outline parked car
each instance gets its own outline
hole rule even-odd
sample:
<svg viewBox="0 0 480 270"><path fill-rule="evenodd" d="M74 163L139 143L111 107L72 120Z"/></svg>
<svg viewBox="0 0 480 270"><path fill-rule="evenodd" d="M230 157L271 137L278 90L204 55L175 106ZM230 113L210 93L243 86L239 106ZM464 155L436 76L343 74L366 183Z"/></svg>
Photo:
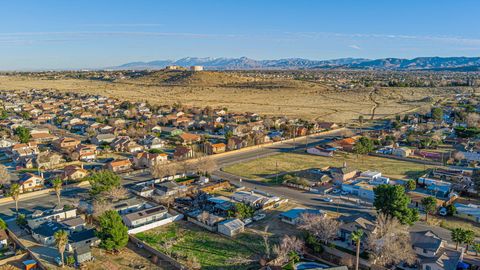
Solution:
<svg viewBox="0 0 480 270"><path fill-rule="evenodd" d="M256 221L258 221L263 219L267 216L264 214L260 214L253 216L253 220Z"/></svg>
<svg viewBox="0 0 480 270"><path fill-rule="evenodd" d="M247 218L243 220L244 224L247 225L253 222L254 221L250 218Z"/></svg>
<svg viewBox="0 0 480 270"><path fill-rule="evenodd" d="M328 202L333 202L333 199L329 197L325 197L320 199L323 201Z"/></svg>
<svg viewBox="0 0 480 270"><path fill-rule="evenodd" d="M349 192L345 191L342 191L341 194L342 195L344 196L349 195Z"/></svg>
<svg viewBox="0 0 480 270"><path fill-rule="evenodd" d="M56 257L54 260L57 265L58 266L62 266L63 265L62 261L60 257Z"/></svg>
<svg viewBox="0 0 480 270"><path fill-rule="evenodd" d="M332 194L337 194L341 192L341 190L339 189L333 189L332 192Z"/></svg>

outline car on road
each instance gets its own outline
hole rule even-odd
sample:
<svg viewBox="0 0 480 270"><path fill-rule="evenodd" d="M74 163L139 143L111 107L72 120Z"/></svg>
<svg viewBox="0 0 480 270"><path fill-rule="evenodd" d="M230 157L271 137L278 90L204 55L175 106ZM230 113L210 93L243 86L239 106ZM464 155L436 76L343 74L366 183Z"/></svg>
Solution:
<svg viewBox="0 0 480 270"><path fill-rule="evenodd" d="M333 199L329 197L325 197L320 199L323 201L326 202L333 202Z"/></svg>
<svg viewBox="0 0 480 270"><path fill-rule="evenodd" d="M264 214L260 214L253 216L253 220L256 221L258 221L263 219L267 216Z"/></svg>

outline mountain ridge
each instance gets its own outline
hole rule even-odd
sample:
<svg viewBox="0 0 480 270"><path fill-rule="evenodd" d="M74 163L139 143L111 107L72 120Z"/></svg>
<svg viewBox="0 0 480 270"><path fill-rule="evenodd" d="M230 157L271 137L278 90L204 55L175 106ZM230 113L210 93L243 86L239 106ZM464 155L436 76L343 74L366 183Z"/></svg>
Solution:
<svg viewBox="0 0 480 270"><path fill-rule="evenodd" d="M128 69L141 70L153 70L162 69L169 65L175 65L187 67L195 65L200 65L209 70L279 70L304 69L349 69L372 70L431 70L440 71L444 70L465 71L480 70L480 57L436 57L419 57L410 59L400 58L384 58L376 59L354 58L343 58L327 60L313 60L302 58L288 58L269 60L257 60L246 57L235 58L187 57L176 60L157 60L145 62L138 61L127 63L117 66L106 68L116 70Z"/></svg>

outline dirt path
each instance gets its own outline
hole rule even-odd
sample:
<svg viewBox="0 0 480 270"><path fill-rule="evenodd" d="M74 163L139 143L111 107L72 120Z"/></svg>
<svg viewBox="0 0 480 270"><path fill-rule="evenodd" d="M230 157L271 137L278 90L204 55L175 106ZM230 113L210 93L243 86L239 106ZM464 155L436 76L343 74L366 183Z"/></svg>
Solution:
<svg viewBox="0 0 480 270"><path fill-rule="evenodd" d="M380 103L375 100L374 95L377 94L378 94L378 89L373 89L369 94L369 98L374 104L371 109L371 116L370 120L374 120L375 113L376 109L380 106Z"/></svg>

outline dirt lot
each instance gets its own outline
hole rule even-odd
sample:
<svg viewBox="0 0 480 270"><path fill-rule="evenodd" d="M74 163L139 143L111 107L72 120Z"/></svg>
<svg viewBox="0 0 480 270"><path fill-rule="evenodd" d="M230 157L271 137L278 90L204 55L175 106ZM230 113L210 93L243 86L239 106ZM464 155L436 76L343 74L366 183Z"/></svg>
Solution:
<svg viewBox="0 0 480 270"><path fill-rule="evenodd" d="M178 102L191 105L204 106L227 107L231 111L244 112L249 111L267 115L282 115L312 119L319 119L337 122L348 122L362 114L368 120L374 110L376 119L429 107L434 102L452 95L455 91L445 88L388 88L375 91L370 88L347 90L333 90L322 84L302 81L280 79L276 80L251 81L244 78L227 76L218 72L201 72L193 77L172 83L170 79L164 79L153 77L138 79L107 81L80 79L57 79L37 77L17 76L0 76L0 89L10 90L51 89L100 94L113 97L138 101L148 100L153 103L160 104L171 104Z"/></svg>
<svg viewBox="0 0 480 270"><path fill-rule="evenodd" d="M91 251L96 260L85 265L85 269L92 269L90 270L99 269L126 270L129 269L141 269L141 267L145 267L144 269L168 270L175 269L168 265L164 265L160 262L161 266L153 264L148 258L150 254L140 250L135 252L132 250L137 249L129 242L129 247L124 249L118 254L110 254L101 249L95 248Z"/></svg>

